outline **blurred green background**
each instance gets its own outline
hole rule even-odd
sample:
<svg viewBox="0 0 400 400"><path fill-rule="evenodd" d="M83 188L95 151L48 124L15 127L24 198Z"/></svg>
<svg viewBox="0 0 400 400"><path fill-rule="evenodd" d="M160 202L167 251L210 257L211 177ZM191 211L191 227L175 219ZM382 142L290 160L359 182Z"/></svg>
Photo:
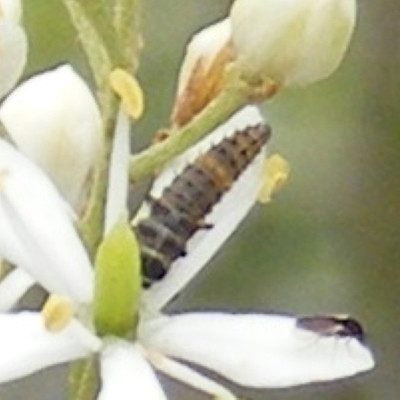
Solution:
<svg viewBox="0 0 400 400"><path fill-rule="evenodd" d="M398 0L366 1L359 2L359 23L349 52L339 71L326 81L306 89L281 94L262 108L273 128L272 151L278 151L290 161L292 168L291 180L270 205L256 207L250 216L210 265L170 308L175 310L210 309L259 310L290 313L349 313L360 319L366 328L369 342L376 356L377 367L374 371L363 376L329 384L282 390L254 391L235 388L241 396L268 400L345 400L394 400L400 398L400 309L399 304L400 278L400 131L400 96L396 89L400 87L400 26ZM194 31L225 14L230 2L222 0L145 0L143 25L146 44L140 71L140 77L146 92L147 107L144 119L135 129L135 143L139 148L149 142L155 130L166 125L172 102L177 74L185 43ZM25 77L64 62L71 62L85 77L89 74L77 40L60 0L26 0L25 5L25 24L29 34L31 49ZM3 386L2 399L61 400L65 396L64 368L58 368ZM205 398L165 378L165 384L172 399Z"/></svg>

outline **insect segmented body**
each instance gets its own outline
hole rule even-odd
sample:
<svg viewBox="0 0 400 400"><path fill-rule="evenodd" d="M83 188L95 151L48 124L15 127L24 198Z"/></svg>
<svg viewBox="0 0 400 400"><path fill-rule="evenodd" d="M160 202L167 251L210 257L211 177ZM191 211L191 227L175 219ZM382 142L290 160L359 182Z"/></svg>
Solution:
<svg viewBox="0 0 400 400"><path fill-rule="evenodd" d="M149 216L139 221L135 229L141 247L144 285L148 286L153 282L161 279L166 273L171 265L177 258L185 256L187 241L200 229L212 229L212 225L206 224L205 219L212 209L259 153L267 141L270 135L270 128L263 123L234 132L232 136L224 138L221 142L215 145L189 165L172 181L171 185L165 188L159 198L150 198L148 201L150 209Z"/></svg>
<svg viewBox="0 0 400 400"><path fill-rule="evenodd" d="M361 342L365 342L365 336L364 331L360 323L354 319L348 316L307 316L305 317L300 317L297 322L297 327L314 332L322 336L332 336L354 338Z"/></svg>

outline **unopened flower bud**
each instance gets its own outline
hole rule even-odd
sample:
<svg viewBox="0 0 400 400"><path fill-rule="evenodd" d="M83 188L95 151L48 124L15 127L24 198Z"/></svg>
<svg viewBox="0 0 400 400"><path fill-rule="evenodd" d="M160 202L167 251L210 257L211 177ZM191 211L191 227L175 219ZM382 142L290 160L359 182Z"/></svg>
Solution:
<svg viewBox="0 0 400 400"><path fill-rule="evenodd" d="M232 24L233 43L237 52L237 59L238 65L247 79L254 81L270 78L274 80L280 85L286 87L304 86L327 77L338 67L348 46L355 25L356 13L356 5L355 0L236 0L232 7L230 15Z"/></svg>
<svg viewBox="0 0 400 400"><path fill-rule="evenodd" d="M231 45L231 27L230 20L227 18L202 30L194 36L187 46L185 55L180 72L176 100L171 118L174 125L181 126L188 122L212 100L222 87L223 81L223 77L227 63L233 59L233 53Z"/></svg>

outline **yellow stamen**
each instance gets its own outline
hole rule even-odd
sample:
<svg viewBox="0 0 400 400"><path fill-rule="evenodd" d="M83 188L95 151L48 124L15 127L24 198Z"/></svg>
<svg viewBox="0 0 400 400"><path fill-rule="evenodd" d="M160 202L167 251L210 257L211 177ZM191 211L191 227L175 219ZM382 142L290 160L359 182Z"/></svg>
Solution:
<svg viewBox="0 0 400 400"><path fill-rule="evenodd" d="M290 171L290 166L288 162L283 157L278 154L274 154L267 159L265 163L263 175L263 184L259 193L258 198L259 202L263 203L267 203L271 201L272 196L285 184L288 179Z"/></svg>
<svg viewBox="0 0 400 400"><path fill-rule="evenodd" d="M44 306L41 311L44 321L46 329L51 332L58 332L62 330L70 323L72 319L74 314L74 310L73 303L67 298L62 296L56 295L50 295Z"/></svg>
<svg viewBox="0 0 400 400"><path fill-rule="evenodd" d="M135 77L131 75L126 71L122 69L117 68L112 71L110 75L110 84L115 93L119 96L127 114L131 116L135 120L139 119L143 113L144 109L144 97L143 92L139 83Z"/></svg>

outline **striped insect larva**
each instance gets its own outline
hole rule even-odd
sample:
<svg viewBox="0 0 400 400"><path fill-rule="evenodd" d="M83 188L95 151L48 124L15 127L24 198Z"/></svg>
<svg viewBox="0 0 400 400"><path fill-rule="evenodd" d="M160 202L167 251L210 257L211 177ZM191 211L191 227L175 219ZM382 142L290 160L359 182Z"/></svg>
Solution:
<svg viewBox="0 0 400 400"><path fill-rule="evenodd" d="M187 242L199 229L212 229L212 226L206 223L205 218L259 153L269 138L270 134L270 128L262 123L255 126L236 131L232 136L224 138L221 142L212 147L184 169L162 193L160 197L147 199L150 211L148 217L140 220L135 228L141 248L142 256L144 286L149 286L153 282L161 279L167 272L171 265L177 258L185 256Z"/></svg>

